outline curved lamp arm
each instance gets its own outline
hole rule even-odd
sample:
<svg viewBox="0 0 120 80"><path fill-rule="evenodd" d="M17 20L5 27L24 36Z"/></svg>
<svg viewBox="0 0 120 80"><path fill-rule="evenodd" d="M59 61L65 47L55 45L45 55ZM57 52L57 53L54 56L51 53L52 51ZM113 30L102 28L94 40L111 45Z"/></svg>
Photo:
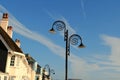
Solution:
<svg viewBox="0 0 120 80"><path fill-rule="evenodd" d="M45 70L47 67L49 74L50 77L52 72L54 75L55 73L55 72L52 68L51 70L48 64L46 64L44 68Z"/></svg>
<svg viewBox="0 0 120 80"><path fill-rule="evenodd" d="M80 45L79 43L78 48L84 48L86 46L83 45L81 36L80 36L77 34L73 34L69 37L68 44L68 55L70 55L70 44L75 45L77 45L79 42L80 40Z"/></svg>
<svg viewBox="0 0 120 80"><path fill-rule="evenodd" d="M64 29L64 41L65 41L68 35L68 30L66 30L66 25L63 21L59 20L58 20L54 22L51 29L49 30L51 33L55 33L55 29L58 31L63 31Z"/></svg>

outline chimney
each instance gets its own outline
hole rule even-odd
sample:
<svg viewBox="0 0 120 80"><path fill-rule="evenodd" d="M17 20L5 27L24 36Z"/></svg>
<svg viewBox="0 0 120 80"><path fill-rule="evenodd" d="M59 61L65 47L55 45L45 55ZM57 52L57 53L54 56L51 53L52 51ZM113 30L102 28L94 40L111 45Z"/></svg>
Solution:
<svg viewBox="0 0 120 80"><path fill-rule="evenodd" d="M7 32L10 37L12 38L13 31L11 30L13 30L12 26L8 26L7 28Z"/></svg>
<svg viewBox="0 0 120 80"><path fill-rule="evenodd" d="M8 13L3 13L3 19L8 19Z"/></svg>
<svg viewBox="0 0 120 80"><path fill-rule="evenodd" d="M7 33L8 21L8 13L3 13L3 15L2 19L0 23L0 25Z"/></svg>
<svg viewBox="0 0 120 80"><path fill-rule="evenodd" d="M16 43L19 48L20 46L20 40L16 39L15 42Z"/></svg>

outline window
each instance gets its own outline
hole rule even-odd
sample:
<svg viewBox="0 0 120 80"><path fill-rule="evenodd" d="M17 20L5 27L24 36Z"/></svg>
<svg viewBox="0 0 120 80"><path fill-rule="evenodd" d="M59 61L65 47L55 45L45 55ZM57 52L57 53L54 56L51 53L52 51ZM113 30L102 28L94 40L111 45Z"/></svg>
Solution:
<svg viewBox="0 0 120 80"><path fill-rule="evenodd" d="M7 76L4 76L4 80L7 80Z"/></svg>
<svg viewBox="0 0 120 80"><path fill-rule="evenodd" d="M36 73L39 74L41 73L41 67L37 67L37 69Z"/></svg>
<svg viewBox="0 0 120 80"><path fill-rule="evenodd" d="M39 80L39 75L38 77L37 75L35 80Z"/></svg>
<svg viewBox="0 0 120 80"><path fill-rule="evenodd" d="M15 76L11 76L11 79L9 80L15 80Z"/></svg>
<svg viewBox="0 0 120 80"><path fill-rule="evenodd" d="M39 80L39 78L38 76L36 80Z"/></svg>
<svg viewBox="0 0 120 80"><path fill-rule="evenodd" d="M10 66L14 66L15 62L15 56L14 54L11 58Z"/></svg>

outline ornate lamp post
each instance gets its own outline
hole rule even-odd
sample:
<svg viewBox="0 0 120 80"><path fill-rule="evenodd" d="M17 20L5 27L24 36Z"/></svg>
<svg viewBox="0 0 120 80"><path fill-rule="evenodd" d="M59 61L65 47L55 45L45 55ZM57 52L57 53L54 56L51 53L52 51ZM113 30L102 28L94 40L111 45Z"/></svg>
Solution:
<svg viewBox="0 0 120 80"><path fill-rule="evenodd" d="M65 61L65 80L68 80L68 55L70 55L70 43L73 45L77 45L79 42L80 39L80 45L79 43L78 48L84 48L85 47L82 42L82 38L78 35L77 34L73 34L70 36L68 36L68 30L66 29L66 25L63 21L59 20L57 21L55 21L52 26L53 27L49 30L51 33L55 33L55 27L56 29L56 30L60 31L64 30L64 40L66 43L66 48Z"/></svg>
<svg viewBox="0 0 120 80"><path fill-rule="evenodd" d="M54 70L52 68L51 70L48 64L46 64L43 70L43 80L46 78L44 77L47 76L48 79L50 79L51 75L52 74L50 73L55 74ZM48 75L46 75L45 75L45 71L47 67L48 71Z"/></svg>

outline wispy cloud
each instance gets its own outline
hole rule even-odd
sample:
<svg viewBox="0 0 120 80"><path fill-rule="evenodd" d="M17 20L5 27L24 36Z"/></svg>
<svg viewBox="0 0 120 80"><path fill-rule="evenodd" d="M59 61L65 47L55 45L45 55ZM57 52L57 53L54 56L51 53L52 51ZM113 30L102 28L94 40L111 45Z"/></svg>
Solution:
<svg viewBox="0 0 120 80"><path fill-rule="evenodd" d="M84 0L81 0L81 6L84 19L86 19L86 15L84 3Z"/></svg>
<svg viewBox="0 0 120 80"><path fill-rule="evenodd" d="M108 46L111 51L109 51L111 52L107 54L109 55L103 55L105 54L101 55L98 55L94 56L93 60L90 61L93 62L95 63L95 62L99 65L101 66L100 70L112 70L120 72L120 67L119 69L120 65L120 48L119 50L120 44L120 38L108 36L109 35L101 35L101 37L104 42L103 44L106 46Z"/></svg>
<svg viewBox="0 0 120 80"><path fill-rule="evenodd" d="M113 65L120 66L120 48L119 50L120 46L120 38L108 36L106 35L102 35L102 39L105 41L105 45L109 46L111 50L111 52L108 59L110 60Z"/></svg>

